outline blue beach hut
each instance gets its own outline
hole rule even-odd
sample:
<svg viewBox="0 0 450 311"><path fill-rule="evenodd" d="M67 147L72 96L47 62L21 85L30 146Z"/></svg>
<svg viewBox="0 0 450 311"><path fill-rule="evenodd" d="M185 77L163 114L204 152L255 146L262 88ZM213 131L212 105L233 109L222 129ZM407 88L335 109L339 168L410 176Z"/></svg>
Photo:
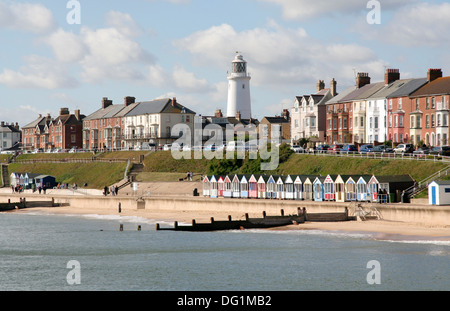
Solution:
<svg viewBox="0 0 450 311"><path fill-rule="evenodd" d="M266 197L272 199L276 198L276 184L275 177L272 175L271 175L268 180L266 184Z"/></svg>
<svg viewBox="0 0 450 311"><path fill-rule="evenodd" d="M313 187L314 201L323 201L324 199L324 183L325 177L321 176L317 176L319 177L316 177L313 183Z"/></svg>
<svg viewBox="0 0 450 311"><path fill-rule="evenodd" d="M368 196L367 185L370 179L370 177L368 176L362 176L358 179L357 184L357 201L366 201L368 200Z"/></svg>
<svg viewBox="0 0 450 311"><path fill-rule="evenodd" d="M248 198L248 181L246 176L244 175L243 175L240 181L240 197L243 198Z"/></svg>

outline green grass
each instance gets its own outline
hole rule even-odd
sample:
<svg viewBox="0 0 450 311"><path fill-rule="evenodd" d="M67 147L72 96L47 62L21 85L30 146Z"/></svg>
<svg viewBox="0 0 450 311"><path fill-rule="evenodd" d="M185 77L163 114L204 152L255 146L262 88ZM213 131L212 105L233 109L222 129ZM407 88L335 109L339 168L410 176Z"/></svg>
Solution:
<svg viewBox="0 0 450 311"><path fill-rule="evenodd" d="M9 165L9 173L16 172L25 172L55 176L57 183L77 184L81 186L87 183L89 188L97 189L101 189L106 185L110 185L123 179L127 163L111 163L94 162L90 163L50 163L28 164L13 163Z"/></svg>

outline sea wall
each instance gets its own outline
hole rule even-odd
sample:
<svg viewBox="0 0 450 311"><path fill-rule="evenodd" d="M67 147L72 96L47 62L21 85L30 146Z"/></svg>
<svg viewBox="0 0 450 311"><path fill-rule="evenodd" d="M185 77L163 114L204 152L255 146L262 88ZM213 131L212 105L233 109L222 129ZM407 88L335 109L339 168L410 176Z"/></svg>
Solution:
<svg viewBox="0 0 450 311"><path fill-rule="evenodd" d="M349 216L354 216L357 204L348 202L341 203L335 202L293 201L286 200L230 199L219 198L215 199L200 197L180 197L174 196L160 197L145 197L141 198L129 196L79 196L27 195L27 202L38 201L54 199L55 206L70 206L89 209L99 209L113 213L117 213L120 205L122 211L139 209L148 212L168 211L191 212L216 212L248 214L252 217L262 215L263 211L270 215L279 215L282 209L285 215L296 214L299 207L306 208L307 213L343 213L347 207ZM426 204L417 200L409 203L379 204L361 203L364 211L371 211L370 207L375 207L380 213L384 220L418 223L440 226L450 226L450 206L433 206ZM10 196L0 195L0 202L7 202ZM11 200L18 201L18 197Z"/></svg>
<svg viewBox="0 0 450 311"><path fill-rule="evenodd" d="M297 201L275 200L241 199L217 199L190 197L149 197L140 199L131 197L78 197L55 198L55 204L66 203L79 208L97 208L108 209L112 211L118 211L119 202L122 210L129 210L144 209L147 211L183 211L193 212L197 211L208 212L208 211L215 212L220 211L234 213L247 213L255 215L261 215L264 210L267 214L278 215L282 209L286 215L297 213L298 208L306 208L308 213L340 213L344 212L347 206L350 216L354 215L356 204L347 202L343 203L330 202ZM450 225L450 207L446 206L432 206L424 204L399 203L391 204L363 204L362 204L364 211L371 211L370 206L374 207L380 212L383 219L386 220L419 223L425 223L431 225Z"/></svg>

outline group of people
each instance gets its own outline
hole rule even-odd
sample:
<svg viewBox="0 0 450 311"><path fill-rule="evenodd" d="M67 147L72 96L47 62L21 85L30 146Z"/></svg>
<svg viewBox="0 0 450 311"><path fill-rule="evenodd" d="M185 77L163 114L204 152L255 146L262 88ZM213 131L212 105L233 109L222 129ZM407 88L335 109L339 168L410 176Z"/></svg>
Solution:
<svg viewBox="0 0 450 311"><path fill-rule="evenodd" d="M24 191L24 189L23 185L15 185L17 186L11 185L12 193L20 193ZM37 190L38 190L39 194L43 193L46 194L46 186L40 187L42 186L37 187L37 189L36 190L36 186L34 184L32 188L33 192L33 193Z"/></svg>
<svg viewBox="0 0 450 311"><path fill-rule="evenodd" d="M104 196L108 196L106 195L110 194L114 196L117 196L118 194L118 192L119 188L113 185L109 188L106 186L104 188L104 193L103 191Z"/></svg>

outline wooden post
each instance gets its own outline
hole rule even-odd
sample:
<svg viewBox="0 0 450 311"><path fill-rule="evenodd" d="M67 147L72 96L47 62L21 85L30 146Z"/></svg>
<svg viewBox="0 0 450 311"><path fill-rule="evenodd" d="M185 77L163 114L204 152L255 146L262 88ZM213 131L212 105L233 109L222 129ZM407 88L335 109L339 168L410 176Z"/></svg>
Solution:
<svg viewBox="0 0 450 311"><path fill-rule="evenodd" d="M266 213L267 212L263 211L263 218L266 218Z"/></svg>
<svg viewBox="0 0 450 311"><path fill-rule="evenodd" d="M192 221L192 226L195 226L196 224L196 222L194 218Z"/></svg>
<svg viewBox="0 0 450 311"><path fill-rule="evenodd" d="M140 231L141 231L141 225L138 225L137 230Z"/></svg>
<svg viewBox="0 0 450 311"><path fill-rule="evenodd" d="M160 226L158 222L156 225L156 229L157 231L160 230Z"/></svg>
<svg viewBox="0 0 450 311"><path fill-rule="evenodd" d="M214 217L211 217L211 222L213 225L214 221Z"/></svg>
<svg viewBox="0 0 450 311"><path fill-rule="evenodd" d="M247 222L249 218L249 217L248 213L245 213L245 218Z"/></svg>
<svg viewBox="0 0 450 311"><path fill-rule="evenodd" d="M284 216L284 209L281 209L281 216Z"/></svg>
<svg viewBox="0 0 450 311"><path fill-rule="evenodd" d="M123 224L120 224L119 231L123 231Z"/></svg>
<svg viewBox="0 0 450 311"><path fill-rule="evenodd" d="M175 221L174 224L174 228L178 228L178 221Z"/></svg>

